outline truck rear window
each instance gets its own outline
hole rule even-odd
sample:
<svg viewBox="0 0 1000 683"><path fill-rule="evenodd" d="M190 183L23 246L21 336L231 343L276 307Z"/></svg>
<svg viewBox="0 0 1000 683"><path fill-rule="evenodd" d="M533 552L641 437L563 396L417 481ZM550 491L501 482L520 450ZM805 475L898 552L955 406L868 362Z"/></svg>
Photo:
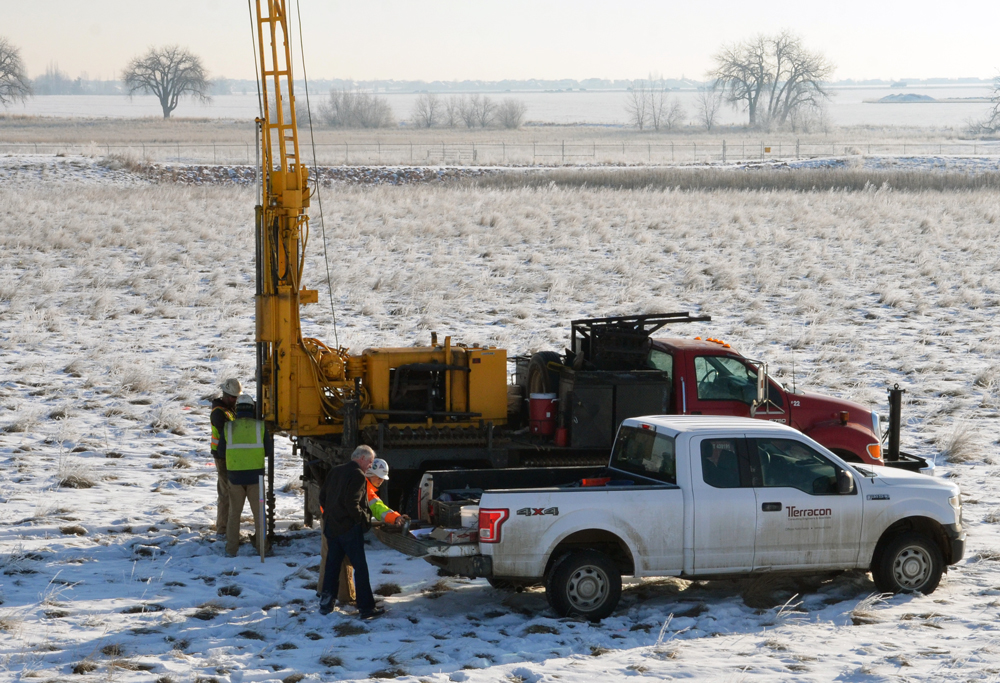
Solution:
<svg viewBox="0 0 1000 683"><path fill-rule="evenodd" d="M675 438L656 433L652 430L623 426L619 431L613 450L610 464L613 468L676 485Z"/></svg>

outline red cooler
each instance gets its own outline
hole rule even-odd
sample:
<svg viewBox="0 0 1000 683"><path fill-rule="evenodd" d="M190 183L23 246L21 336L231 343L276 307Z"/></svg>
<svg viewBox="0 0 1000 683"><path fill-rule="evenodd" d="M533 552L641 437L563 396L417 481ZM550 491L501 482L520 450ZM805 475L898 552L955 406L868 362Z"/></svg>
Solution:
<svg viewBox="0 0 1000 683"><path fill-rule="evenodd" d="M556 394L540 393L534 393L529 395L529 420L531 433L536 435L549 436L554 434L557 414L556 405L558 399Z"/></svg>

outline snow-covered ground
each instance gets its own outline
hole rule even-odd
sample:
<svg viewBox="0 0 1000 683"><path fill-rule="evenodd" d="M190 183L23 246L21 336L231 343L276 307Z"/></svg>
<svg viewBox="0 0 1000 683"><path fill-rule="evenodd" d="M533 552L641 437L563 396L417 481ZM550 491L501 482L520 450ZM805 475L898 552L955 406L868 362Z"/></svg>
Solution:
<svg viewBox="0 0 1000 683"><path fill-rule="evenodd" d="M772 373L803 386L882 406L892 383L906 387L904 449L937 459L938 473L962 485L970 551L932 595L870 600L874 585L863 573L801 581L714 582L644 581L627 586L619 611L599 625L555 618L539 591L508 595L484 582L439 577L430 566L373 544L369 549L373 585L388 593L386 616L365 624L348 614L318 615L314 594L319 532L301 528L300 464L279 439L277 525L282 541L263 565L248 546L229 560L213 530L215 487L208 449L208 400L223 377L252 375L252 191L239 186L157 184L91 159L4 157L0 169L0 680L258 681L267 680L587 681L630 678L759 681L997 680L1000 669L1000 496L995 487L1000 456L995 429L1000 412L1000 334L995 327L1000 298L1000 198L989 192L756 193L619 191L600 189L496 190L435 184L404 186L337 186L323 194L340 343L354 348L426 342L432 329L461 341L498 343L517 353L565 346L569 319L590 315L684 309L712 314L714 322L689 326L676 334L723 337L745 354L770 360ZM315 215L306 278L326 299L320 225ZM332 315L322 304L306 307L310 335L333 341Z"/></svg>

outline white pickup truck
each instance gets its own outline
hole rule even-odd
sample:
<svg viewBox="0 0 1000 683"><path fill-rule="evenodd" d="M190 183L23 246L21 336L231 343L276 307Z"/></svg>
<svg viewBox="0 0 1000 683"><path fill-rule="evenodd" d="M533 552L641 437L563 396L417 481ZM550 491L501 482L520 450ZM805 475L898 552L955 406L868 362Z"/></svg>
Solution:
<svg viewBox="0 0 1000 683"><path fill-rule="evenodd" d="M548 600L556 613L598 620L610 615L619 601L622 575L637 577L672 576L708 579L747 576L770 572L828 572L832 570L869 569L880 592L933 592L945 568L963 558L965 543L959 488L954 483L907 471L847 463L802 433L783 425L746 418L686 416L651 416L625 420L620 427L607 468L557 468L526 470L475 470L426 473L420 487L421 520L436 525L431 536L426 528L405 533L377 532L382 542L460 575L485 577L496 585L545 585Z"/></svg>

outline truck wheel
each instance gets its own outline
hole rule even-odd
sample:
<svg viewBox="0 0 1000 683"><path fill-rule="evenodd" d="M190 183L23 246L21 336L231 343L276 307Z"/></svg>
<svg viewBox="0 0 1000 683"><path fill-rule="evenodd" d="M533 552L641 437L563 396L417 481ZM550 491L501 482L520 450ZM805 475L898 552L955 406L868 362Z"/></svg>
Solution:
<svg viewBox="0 0 1000 683"><path fill-rule="evenodd" d="M546 583L546 595L554 611L562 617L577 616L596 622L610 615L618 604L621 594L621 573L613 561L605 554L592 550L571 552L555 564Z"/></svg>
<svg viewBox="0 0 1000 683"><path fill-rule="evenodd" d="M923 534L910 532L898 536L891 540L872 564L872 575L877 588L883 592L892 593L909 592L932 593L938 585L943 571L943 560L941 552L937 545Z"/></svg>
<svg viewBox="0 0 1000 683"><path fill-rule="evenodd" d="M527 390L525 398L529 398L531 393L558 393L559 387L559 373L548 368L548 362L554 362L562 365L562 357L557 352L545 351L534 354L530 360L527 375Z"/></svg>

